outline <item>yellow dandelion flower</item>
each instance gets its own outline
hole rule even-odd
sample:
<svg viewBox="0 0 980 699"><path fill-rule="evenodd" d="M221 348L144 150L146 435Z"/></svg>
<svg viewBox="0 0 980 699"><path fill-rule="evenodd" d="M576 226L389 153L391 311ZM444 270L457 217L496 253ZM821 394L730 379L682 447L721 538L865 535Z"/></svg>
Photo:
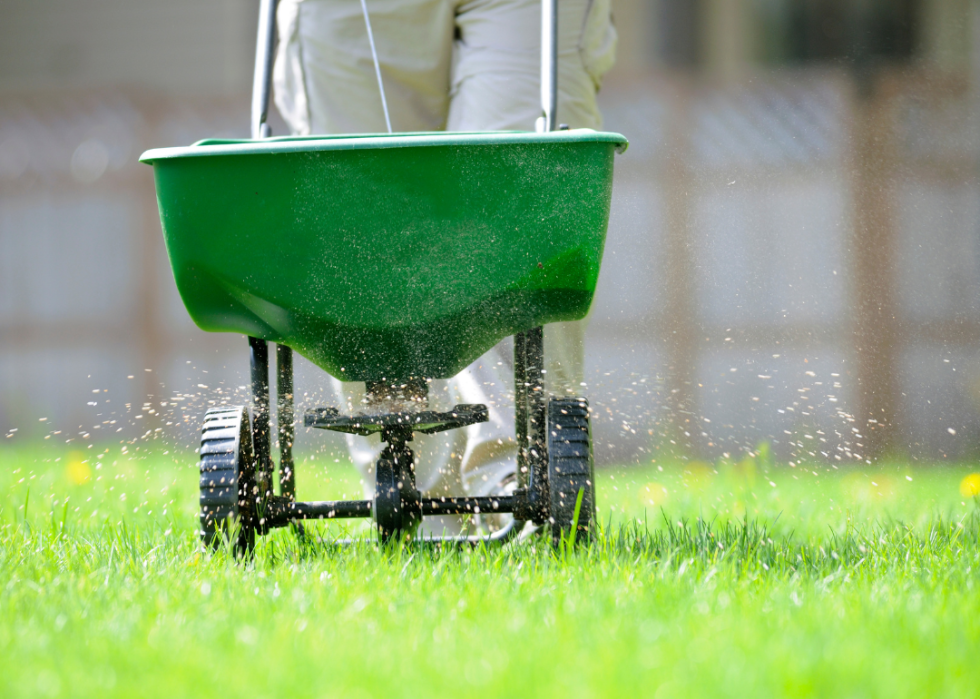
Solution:
<svg viewBox="0 0 980 699"><path fill-rule="evenodd" d="M72 452L67 459L66 470L66 474L70 482L77 486L88 482L92 476L92 472L90 467L81 452Z"/></svg>
<svg viewBox="0 0 980 699"><path fill-rule="evenodd" d="M980 473L971 473L962 479L959 488L960 492L963 497L974 497L980 495Z"/></svg>

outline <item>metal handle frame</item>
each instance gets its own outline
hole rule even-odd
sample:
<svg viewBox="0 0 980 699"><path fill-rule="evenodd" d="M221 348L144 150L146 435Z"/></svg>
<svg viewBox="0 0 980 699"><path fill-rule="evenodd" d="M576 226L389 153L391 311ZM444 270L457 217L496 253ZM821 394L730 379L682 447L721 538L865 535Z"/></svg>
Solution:
<svg viewBox="0 0 980 699"><path fill-rule="evenodd" d="M260 0L256 49L251 106L251 138L256 139L268 138L272 133L267 123L271 90L271 82L274 57L276 0Z"/></svg>
<svg viewBox="0 0 980 699"><path fill-rule="evenodd" d="M269 382L269 357L268 342L249 336L252 398L252 428L257 470L265 474L265 500L272 497L272 472L274 468L271 458L271 440ZM251 137L256 140L268 138L272 135L268 122L274 55L277 0L260 0L251 104ZM280 495L290 501L295 501L295 471L292 453L294 437L294 417L292 349L284 345L276 345L277 383L277 428L280 452Z"/></svg>
<svg viewBox="0 0 980 699"><path fill-rule="evenodd" d="M558 129L557 114L558 92L557 88L558 74L558 0L542 0L541 9L541 98L542 116L538 119L536 131L541 132L549 132Z"/></svg>
<svg viewBox="0 0 980 699"><path fill-rule="evenodd" d="M548 504L548 463L546 429L546 400L544 358L544 328L539 326L514 336L515 396L515 434L518 446L518 485L527 505L527 511L519 514L541 524L546 520ZM558 0L541 0L541 100L542 116L538 118L535 129L539 132L550 132L560 128L557 120L558 94Z"/></svg>

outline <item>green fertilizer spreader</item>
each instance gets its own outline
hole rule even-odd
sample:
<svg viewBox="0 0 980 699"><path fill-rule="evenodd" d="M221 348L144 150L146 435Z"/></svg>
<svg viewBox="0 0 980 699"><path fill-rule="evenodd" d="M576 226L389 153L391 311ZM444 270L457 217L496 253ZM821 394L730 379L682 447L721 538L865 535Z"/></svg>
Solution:
<svg viewBox="0 0 980 699"><path fill-rule="evenodd" d="M165 239L177 286L188 311L201 330L240 333L289 346L343 382L452 377L506 336L543 324L584 318L589 309L598 276L610 206L614 150L625 148L625 139L617 134L579 130L545 133L439 133L270 139L263 141L203 141L191 147L150 150L140 160L153 165Z"/></svg>
<svg viewBox="0 0 980 699"><path fill-rule="evenodd" d="M540 132L418 133L209 140L188 147L148 150L140 160L153 166L163 231L177 288L191 317L202 330L247 334L251 350L252 405L209 409L204 421L200 468L202 538L210 548L229 538L240 551L252 549L256 534L311 518L374 517L381 540L410 538L424 515L512 513L512 523L488 536L436 539L442 543L507 541L530 521L550 529L556 542L569 535L587 539L595 514L589 406L584 398L546 398L543 365L543 324L584 318L589 311L600 267L611 199L614 154L627 148L624 136L584 129ZM514 335L518 488L510 494L484 497L426 497L416 489L412 435L462 427L488 420L486 405L458 405L448 413L427 410L426 397L430 380L452 377L501 340ZM379 437L387 444L377 464L375 498L361 501L299 502L295 497L292 349L343 382L365 382L368 410L349 416L328 405L306 411L305 426ZM276 342L280 479L276 494L271 446L268 342ZM266 135L264 107L252 131Z"/></svg>

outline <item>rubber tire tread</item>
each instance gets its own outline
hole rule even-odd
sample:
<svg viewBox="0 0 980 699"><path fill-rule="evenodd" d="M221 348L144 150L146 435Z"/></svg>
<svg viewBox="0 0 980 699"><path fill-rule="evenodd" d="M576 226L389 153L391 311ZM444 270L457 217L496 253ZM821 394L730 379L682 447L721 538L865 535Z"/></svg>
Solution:
<svg viewBox="0 0 980 699"><path fill-rule="evenodd" d="M255 529L248 496L251 489L253 462L251 431L247 410L243 405L208 409L204 419L199 463L200 475L200 532L204 546L211 551L219 549L232 523L237 519L239 526L235 547L237 552L246 552L254 548Z"/></svg>
<svg viewBox="0 0 980 699"><path fill-rule="evenodd" d="M596 519L594 464L588 402L583 398L551 398L548 403L547 426L548 483L550 512L549 520L553 541L556 545L563 537L567 538L574 522L576 500L580 489L584 490L582 503L577 524L576 543L590 541Z"/></svg>

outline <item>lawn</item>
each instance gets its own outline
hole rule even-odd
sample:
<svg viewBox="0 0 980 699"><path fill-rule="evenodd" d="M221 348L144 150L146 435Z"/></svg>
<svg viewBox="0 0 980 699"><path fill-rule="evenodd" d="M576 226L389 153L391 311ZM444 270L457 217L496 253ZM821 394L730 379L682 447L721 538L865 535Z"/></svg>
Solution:
<svg viewBox="0 0 980 699"><path fill-rule="evenodd" d="M285 530L265 538L251 564L200 553L195 530L196 472L193 455L153 452L141 457L99 447L78 451L11 446L0 451L0 696L199 697L374 697L487 695L577 697L600 696L771 696L906 697L977 696L980 683L980 508L972 495L980 489L976 466L887 464L845 469L770 464L764 457L733 463L673 463L600 471L597 482L603 532L592 547L568 555L534 540L499 550L448 551L418 550L380 551L372 544L337 549L330 539L362 530L329 525L313 543L301 544ZM300 495L309 499L361 492L349 465L321 458L298 466Z"/></svg>

